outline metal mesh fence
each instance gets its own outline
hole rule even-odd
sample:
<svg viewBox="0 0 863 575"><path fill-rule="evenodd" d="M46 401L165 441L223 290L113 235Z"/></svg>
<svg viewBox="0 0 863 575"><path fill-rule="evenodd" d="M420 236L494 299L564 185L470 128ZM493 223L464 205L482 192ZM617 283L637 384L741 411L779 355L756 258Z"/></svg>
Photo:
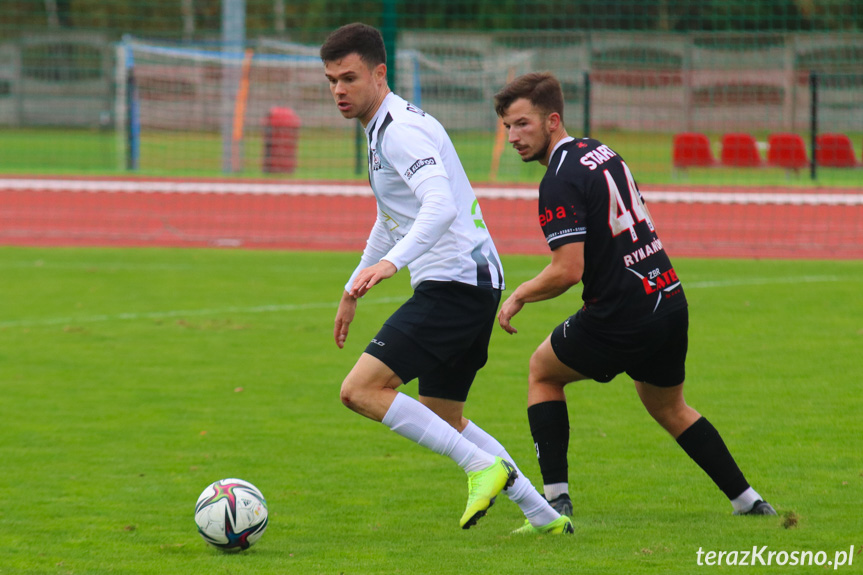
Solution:
<svg viewBox="0 0 863 575"><path fill-rule="evenodd" d="M533 180L537 172L495 148L497 121L490 104L493 93L514 75L533 70L553 70L562 80L567 101L567 126L576 135L586 132L607 141L626 157L643 180L661 182L684 177L695 183L782 184L788 172L769 169L768 146L773 133L796 133L809 143L814 111L819 131L846 133L859 160L863 147L863 7L858 0L771 0L766 2L671 0L613 0L603 3L544 1L332 2L289 3L284 0L142 0L5 0L0 11L0 171L28 173L124 173L265 176L268 116L275 107L292 108L301 119L296 168L283 177L362 178L355 162L346 161L336 170L327 167L334 148L349 158L362 157L353 126L342 120L330 102L316 50L328 31L348 21L362 20L382 28L394 61L395 90L440 119L451 132L472 179L483 181ZM743 172L674 165L674 136L693 132L705 135L719 164L726 132L750 132L767 169ZM235 102L242 58L250 50L248 99L238 120ZM227 162L228 126L242 126L240 161ZM854 186L855 174L827 170L818 175L823 185ZM812 72L824 75L815 110L808 81ZM242 27L226 37L225 19ZM133 69L138 91L128 92ZM240 37L242 46L224 43Z"/></svg>

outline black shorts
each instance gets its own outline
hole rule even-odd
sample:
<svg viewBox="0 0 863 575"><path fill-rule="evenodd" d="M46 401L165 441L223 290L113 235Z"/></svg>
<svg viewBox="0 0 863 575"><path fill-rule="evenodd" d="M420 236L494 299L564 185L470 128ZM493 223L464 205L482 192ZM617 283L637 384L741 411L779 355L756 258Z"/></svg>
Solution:
<svg viewBox="0 0 863 575"><path fill-rule="evenodd" d="M606 328L583 316L582 310L554 329L551 338L552 348L560 361L586 377L603 383L611 381L616 375L624 372L634 380L662 387L673 387L685 381L685 362L688 345L688 309L683 308L648 323L633 327L622 327Z"/></svg>
<svg viewBox="0 0 863 575"><path fill-rule="evenodd" d="M465 401L477 372L487 362L489 341L501 296L500 290L478 287L456 282L425 281L418 285L412 297L393 314L366 348L365 352L381 360L405 383L417 378L420 396Z"/></svg>

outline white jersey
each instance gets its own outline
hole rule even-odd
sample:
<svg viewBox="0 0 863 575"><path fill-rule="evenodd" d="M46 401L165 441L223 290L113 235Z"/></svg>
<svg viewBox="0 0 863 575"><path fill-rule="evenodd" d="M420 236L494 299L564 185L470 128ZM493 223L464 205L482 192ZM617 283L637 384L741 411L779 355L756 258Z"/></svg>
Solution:
<svg viewBox="0 0 863 575"><path fill-rule="evenodd" d="M393 93L389 93L365 130L368 141L369 180L377 201L377 219L368 240L360 264L346 287L350 289L353 278L359 270L384 259L394 264L397 269L408 266L413 288L423 281L455 281L471 285L504 289L503 271L497 251L483 220L478 202L448 134L437 120Z"/></svg>

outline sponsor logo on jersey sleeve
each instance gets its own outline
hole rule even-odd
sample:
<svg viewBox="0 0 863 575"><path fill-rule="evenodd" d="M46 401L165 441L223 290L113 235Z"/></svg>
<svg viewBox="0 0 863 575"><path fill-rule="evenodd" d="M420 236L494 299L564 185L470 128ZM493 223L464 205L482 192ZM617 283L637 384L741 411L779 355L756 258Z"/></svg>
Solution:
<svg viewBox="0 0 863 575"><path fill-rule="evenodd" d="M539 222L541 227L545 227L547 224L556 219L562 220L567 218L568 214L564 206L557 206L554 210L547 208L539 214ZM573 212L573 218L577 217ZM575 223L577 223L577 219L575 219Z"/></svg>
<svg viewBox="0 0 863 575"><path fill-rule="evenodd" d="M431 165L436 165L435 157L430 157L423 159L417 160L412 166L405 171L404 176L408 181L421 169L426 166Z"/></svg>

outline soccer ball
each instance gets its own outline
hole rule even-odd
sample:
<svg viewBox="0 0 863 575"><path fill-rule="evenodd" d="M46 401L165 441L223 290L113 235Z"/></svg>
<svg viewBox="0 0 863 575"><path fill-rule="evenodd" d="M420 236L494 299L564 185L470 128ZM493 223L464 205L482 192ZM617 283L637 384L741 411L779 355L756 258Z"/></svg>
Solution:
<svg viewBox="0 0 863 575"><path fill-rule="evenodd" d="M260 490L250 483L236 478L230 478L217 481L208 486L201 494L195 506L195 520L199 532L206 542L221 549L247 549L259 539L267 528L268 520L268 510L266 501Z"/></svg>

